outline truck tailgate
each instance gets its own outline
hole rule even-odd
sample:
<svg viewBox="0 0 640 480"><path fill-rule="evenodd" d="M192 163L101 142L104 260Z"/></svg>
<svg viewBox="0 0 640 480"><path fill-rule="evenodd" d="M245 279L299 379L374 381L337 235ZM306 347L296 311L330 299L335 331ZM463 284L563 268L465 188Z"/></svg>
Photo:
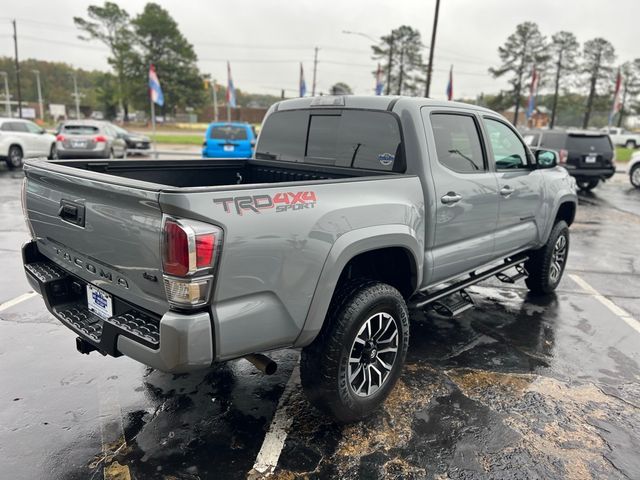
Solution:
<svg viewBox="0 0 640 480"><path fill-rule="evenodd" d="M113 295L153 312L163 314L168 308L162 281L161 237L162 215L158 201L158 192L151 183L147 189L120 183L114 177L77 170L71 168L45 164L36 166L26 165L25 172L27 177L25 193L27 214L37 241L40 252L70 272Z"/></svg>

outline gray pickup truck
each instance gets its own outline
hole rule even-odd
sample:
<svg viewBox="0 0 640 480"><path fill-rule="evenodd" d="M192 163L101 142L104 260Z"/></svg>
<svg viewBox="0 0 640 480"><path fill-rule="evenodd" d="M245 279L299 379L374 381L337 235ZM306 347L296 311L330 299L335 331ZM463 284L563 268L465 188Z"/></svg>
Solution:
<svg viewBox="0 0 640 480"><path fill-rule="evenodd" d="M510 283L525 277L528 288L537 295L553 292L563 275L569 246L569 230L576 211L575 181L557 163L554 151L531 151L514 128L497 113L475 106L418 98L341 96L295 99L274 104L265 118L253 159L173 161L26 161L23 195L24 214L33 239L22 248L26 275L53 315L77 335L77 350L132 358L169 373L210 367L213 363L245 357L266 373L274 366L261 352L291 347L301 349L301 383L313 405L345 422L364 418L383 402L400 375L409 343L409 308L432 307L442 315L456 315L474 304L465 287L493 276Z"/></svg>

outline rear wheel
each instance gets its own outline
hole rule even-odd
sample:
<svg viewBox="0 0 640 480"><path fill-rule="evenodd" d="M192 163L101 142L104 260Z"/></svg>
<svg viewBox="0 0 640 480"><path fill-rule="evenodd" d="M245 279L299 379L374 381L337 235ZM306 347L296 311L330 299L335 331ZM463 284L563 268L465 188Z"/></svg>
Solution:
<svg viewBox="0 0 640 480"><path fill-rule="evenodd" d="M52 144L51 148L50 149L49 160L56 160L59 158L58 155L57 149L55 144Z"/></svg>
<svg viewBox="0 0 640 480"><path fill-rule="evenodd" d="M384 283L361 280L343 285L333 301L321 332L311 345L303 349L301 359L301 379L302 385L311 403L320 410L331 415L343 422L353 422L364 418L373 413L384 401L400 376L408 348L409 334L408 312L405 301L397 289Z"/></svg>
<svg viewBox="0 0 640 480"><path fill-rule="evenodd" d="M596 187L599 183L599 179L594 179L592 180L581 180L577 182L577 184L580 189L581 190L586 191L590 191Z"/></svg>
<svg viewBox="0 0 640 480"><path fill-rule="evenodd" d="M23 152L20 146L13 145L9 148L8 155L6 161L9 168L10 169L20 168L23 163Z"/></svg>
<svg viewBox="0 0 640 480"><path fill-rule="evenodd" d="M640 163L637 163L631 170L629 174L630 176L630 181L633 186L637 188L640 188Z"/></svg>
<svg viewBox="0 0 640 480"><path fill-rule="evenodd" d="M636 147L636 142L633 140L629 140L625 143L625 147L629 149L635 149Z"/></svg>
<svg viewBox="0 0 640 480"><path fill-rule="evenodd" d="M537 250L530 252L529 260L525 263L525 267L529 275L525 282L531 293L541 295L548 294L554 291L560 282L565 268L569 249L569 230L565 221L559 221L554 226L547 242L543 247Z"/></svg>

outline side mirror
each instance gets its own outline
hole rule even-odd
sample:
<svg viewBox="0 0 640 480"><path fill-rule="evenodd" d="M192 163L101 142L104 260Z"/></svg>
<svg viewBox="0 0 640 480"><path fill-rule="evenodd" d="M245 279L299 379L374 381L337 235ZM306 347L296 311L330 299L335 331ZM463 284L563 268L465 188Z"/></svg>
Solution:
<svg viewBox="0 0 640 480"><path fill-rule="evenodd" d="M43 128L41 128L39 132L40 135L41 133L41 135L46 133L46 130Z"/></svg>
<svg viewBox="0 0 640 480"><path fill-rule="evenodd" d="M558 163L558 153L552 150L547 150L539 149L535 151L535 157L537 162L538 168L550 168L555 167Z"/></svg>

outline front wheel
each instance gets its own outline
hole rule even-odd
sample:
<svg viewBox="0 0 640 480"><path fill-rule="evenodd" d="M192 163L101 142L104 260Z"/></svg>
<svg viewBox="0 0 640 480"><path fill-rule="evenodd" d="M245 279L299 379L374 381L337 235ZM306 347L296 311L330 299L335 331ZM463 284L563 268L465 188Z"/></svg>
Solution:
<svg viewBox="0 0 640 480"><path fill-rule="evenodd" d="M640 163L637 163L631 170L629 174L630 176L630 181L632 185L636 188L640 188Z"/></svg>
<svg viewBox="0 0 640 480"><path fill-rule="evenodd" d="M590 191L596 187L599 183L599 179L594 179L592 180L581 180L577 182L577 184L580 189L581 190L586 191Z"/></svg>
<svg viewBox="0 0 640 480"><path fill-rule="evenodd" d="M311 403L320 410L333 416L342 422L353 422L364 418L371 414L384 402L400 376L407 352L409 339L409 318L406 304L401 294L390 285L378 282L360 280L342 286L333 301L321 332L311 345L303 349L300 364L302 385Z"/></svg>
<svg viewBox="0 0 640 480"><path fill-rule="evenodd" d="M525 267L529 275L524 281L532 294L542 295L551 293L556 289L560 282L565 268L569 250L569 230L565 221L558 221L554 226L547 242L543 247L537 250L530 252L529 260L525 261Z"/></svg>

